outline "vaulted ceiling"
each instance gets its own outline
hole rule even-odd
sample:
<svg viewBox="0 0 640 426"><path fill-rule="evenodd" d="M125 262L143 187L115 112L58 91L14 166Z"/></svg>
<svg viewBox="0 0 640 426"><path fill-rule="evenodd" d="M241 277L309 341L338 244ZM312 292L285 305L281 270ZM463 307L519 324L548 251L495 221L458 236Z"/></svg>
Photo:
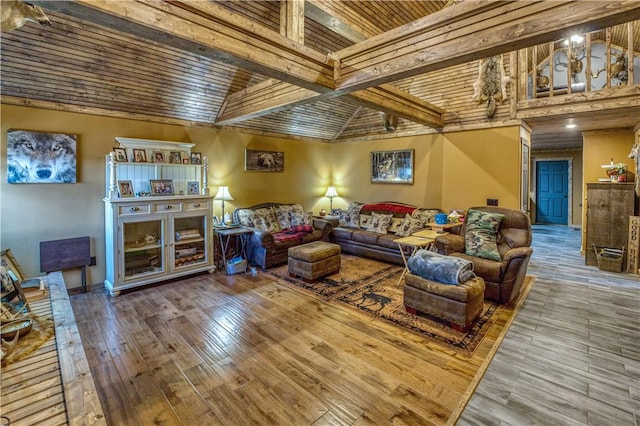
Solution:
<svg viewBox="0 0 640 426"><path fill-rule="evenodd" d="M339 141L386 134L380 123L380 111L400 116L399 135L464 124L458 112L452 113L453 92L464 89L467 96L473 82L467 77L477 72L477 60L490 55L553 40L571 29L588 30L640 18L640 5L629 2L466 2L450 5L445 1L308 0L285 3L278 1L154 1L102 2L90 0L85 2L31 1L42 6L53 24L50 28L31 23L1 36L2 63L1 88L2 102L183 125L231 127L249 132L323 141ZM449 68L467 76L456 88L448 87L444 76ZM468 119L482 120L482 109L475 106Z"/></svg>

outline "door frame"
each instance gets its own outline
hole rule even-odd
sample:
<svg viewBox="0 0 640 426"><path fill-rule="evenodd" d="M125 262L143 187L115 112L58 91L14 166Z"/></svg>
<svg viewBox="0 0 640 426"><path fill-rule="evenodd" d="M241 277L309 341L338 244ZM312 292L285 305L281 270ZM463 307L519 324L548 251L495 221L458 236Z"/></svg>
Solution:
<svg viewBox="0 0 640 426"><path fill-rule="evenodd" d="M568 187L567 190L567 225L572 225L573 211L572 213L573 197L573 193L572 189L573 185L573 157L538 157L532 159L533 165L531 172L532 176L533 187L531 188L532 192L532 200L535 204L536 208L531 210L533 223L537 223L537 186L538 182L537 169L537 163L547 161L563 161L567 162L568 177L567 182Z"/></svg>

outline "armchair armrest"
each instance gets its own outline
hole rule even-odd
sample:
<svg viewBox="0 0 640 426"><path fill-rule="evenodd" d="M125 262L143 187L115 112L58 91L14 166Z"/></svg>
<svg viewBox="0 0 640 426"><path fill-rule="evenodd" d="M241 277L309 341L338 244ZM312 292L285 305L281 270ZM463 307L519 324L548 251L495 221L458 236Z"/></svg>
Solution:
<svg viewBox="0 0 640 426"><path fill-rule="evenodd" d="M526 258L530 257L533 251L532 247L517 247L507 251L503 257L502 261L505 265L509 263L513 260L519 258Z"/></svg>
<svg viewBox="0 0 640 426"><path fill-rule="evenodd" d="M438 253L448 255L455 252L460 252L464 253L465 247L464 237L460 235L452 234L447 234L436 237L435 243Z"/></svg>

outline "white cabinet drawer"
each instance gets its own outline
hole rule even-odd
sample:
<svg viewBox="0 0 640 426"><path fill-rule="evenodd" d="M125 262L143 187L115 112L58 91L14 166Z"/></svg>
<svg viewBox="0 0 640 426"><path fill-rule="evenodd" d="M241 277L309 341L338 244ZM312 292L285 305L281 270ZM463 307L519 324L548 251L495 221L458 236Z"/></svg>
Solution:
<svg viewBox="0 0 640 426"><path fill-rule="evenodd" d="M130 204L122 205L118 206L118 215L121 216L139 215L144 214L150 214L150 205L146 203L144 204L140 204Z"/></svg>
<svg viewBox="0 0 640 426"><path fill-rule="evenodd" d="M181 203L177 202L162 202L158 203L154 203L153 206L153 211L154 213L165 212L177 212L181 211Z"/></svg>
<svg viewBox="0 0 640 426"><path fill-rule="evenodd" d="M183 210L185 211L202 210L208 210L210 207L209 200L201 199L198 200L186 201L182 204L183 206Z"/></svg>

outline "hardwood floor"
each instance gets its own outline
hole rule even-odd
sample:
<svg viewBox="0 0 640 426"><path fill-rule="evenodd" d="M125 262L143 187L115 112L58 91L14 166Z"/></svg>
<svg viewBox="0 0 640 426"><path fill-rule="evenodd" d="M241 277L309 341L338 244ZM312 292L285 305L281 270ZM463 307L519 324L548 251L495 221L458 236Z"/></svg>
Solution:
<svg viewBox="0 0 640 426"><path fill-rule="evenodd" d="M302 425L399 424L422 425L444 424L469 386L495 336L487 336L476 357L464 361L427 345L421 338L346 307L326 303L277 282L267 274L227 276L219 273L140 290L111 299L102 290L73 296L72 303L87 356L108 422L113 425L146 424ZM534 234L534 256L528 272L537 276L535 285L458 424L639 424L640 407L639 284L637 276L601 273L597 268L585 267L579 253L580 232L564 228L536 227Z"/></svg>
<svg viewBox="0 0 640 426"><path fill-rule="evenodd" d="M534 254L528 272L536 277L535 285L461 417L457 425L640 425L640 280L637 275L602 272L595 267L584 265L584 259L580 254L580 231L564 227L534 226Z"/></svg>

